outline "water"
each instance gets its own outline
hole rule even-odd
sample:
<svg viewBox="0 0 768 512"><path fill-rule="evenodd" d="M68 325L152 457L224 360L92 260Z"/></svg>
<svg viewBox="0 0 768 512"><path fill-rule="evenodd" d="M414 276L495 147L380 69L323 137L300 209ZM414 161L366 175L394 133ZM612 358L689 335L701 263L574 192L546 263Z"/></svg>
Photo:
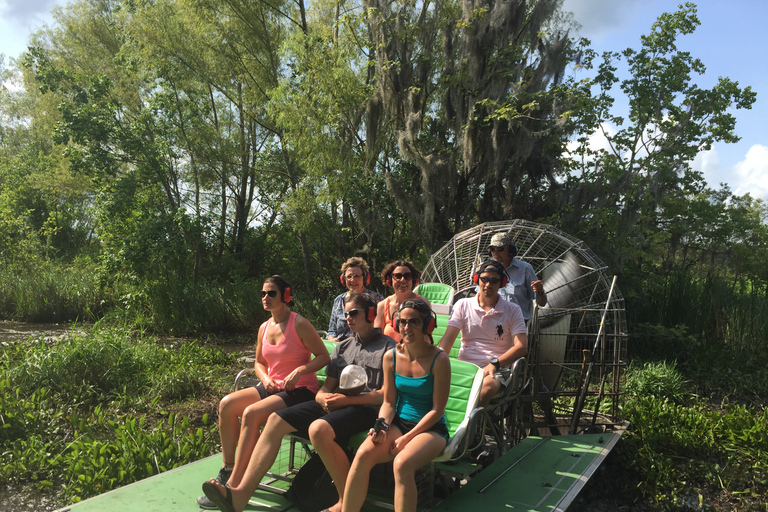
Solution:
<svg viewBox="0 0 768 512"><path fill-rule="evenodd" d="M51 342L60 340L74 332L83 333L83 329L90 327L82 324L37 324L7 321L0 321L0 343L7 343L32 339L38 339L42 337L47 341Z"/></svg>

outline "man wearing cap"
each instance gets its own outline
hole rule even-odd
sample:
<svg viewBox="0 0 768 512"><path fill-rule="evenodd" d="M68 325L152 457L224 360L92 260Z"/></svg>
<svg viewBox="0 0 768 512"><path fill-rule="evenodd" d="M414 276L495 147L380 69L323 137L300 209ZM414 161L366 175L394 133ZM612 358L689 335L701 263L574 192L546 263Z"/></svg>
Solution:
<svg viewBox="0 0 768 512"><path fill-rule="evenodd" d="M499 290L506 278L505 270L501 263L491 260L483 263L473 276L473 281L477 284L479 289L476 296L459 300L454 304L449 322L440 343L440 348L449 353L459 333L462 334L459 360L470 362L483 369L484 377L480 400L481 405L486 406L503 385L496 374L500 369L511 366L518 358L526 355L528 345L526 326L521 309L518 305L500 297Z"/></svg>
<svg viewBox="0 0 768 512"><path fill-rule="evenodd" d="M221 510L241 512L256 489L276 459L283 437L292 432L308 437L328 470L341 498L330 510L340 510L350 463L344 448L352 435L372 428L378 415L378 406L384 401L380 391L383 384L383 355L395 346L396 342L373 326L377 303L370 295L351 292L345 297L344 306L347 322L354 335L341 341L336 345L326 370L326 380L313 401L306 402L281 410L279 414L271 414L255 447L241 482L230 482L226 488L213 479L203 484L203 491ZM367 377L365 390L349 397L341 385L347 376L343 371L347 365L357 365L363 368ZM348 385L359 387L353 374Z"/></svg>
<svg viewBox="0 0 768 512"><path fill-rule="evenodd" d="M540 307L546 306L547 300L542 283L537 277L531 265L516 258L517 248L510 232L506 233L497 233L492 236L489 248L490 256L496 261L502 263L508 278L508 284L499 290L499 294L508 301L516 303L521 309L526 323L531 318L534 297Z"/></svg>

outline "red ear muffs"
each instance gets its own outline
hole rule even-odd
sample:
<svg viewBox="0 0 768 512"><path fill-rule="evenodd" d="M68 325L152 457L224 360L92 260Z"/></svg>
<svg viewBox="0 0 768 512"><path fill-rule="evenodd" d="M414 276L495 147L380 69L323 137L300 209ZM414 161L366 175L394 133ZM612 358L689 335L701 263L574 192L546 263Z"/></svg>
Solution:
<svg viewBox="0 0 768 512"><path fill-rule="evenodd" d="M423 325L424 333L426 334L430 334L434 331L437 326L436 317L434 314L431 314L429 321L422 324Z"/></svg>
<svg viewBox="0 0 768 512"><path fill-rule="evenodd" d="M340 278L340 282L342 286L346 287L346 279L343 273L342 275L341 273Z"/></svg>
<svg viewBox="0 0 768 512"><path fill-rule="evenodd" d="M281 298L284 303L288 303L291 302L292 298L292 291L290 286L288 286L283 290Z"/></svg>
<svg viewBox="0 0 768 512"><path fill-rule="evenodd" d="M366 311L366 321L369 323L373 323L375 319L377 313L377 309L376 306L369 306Z"/></svg>

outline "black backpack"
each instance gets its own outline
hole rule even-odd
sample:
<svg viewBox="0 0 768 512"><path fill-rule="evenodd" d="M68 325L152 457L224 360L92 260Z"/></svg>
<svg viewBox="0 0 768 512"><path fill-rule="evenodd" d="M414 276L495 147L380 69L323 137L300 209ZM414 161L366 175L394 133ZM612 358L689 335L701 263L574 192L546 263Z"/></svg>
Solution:
<svg viewBox="0 0 768 512"><path fill-rule="evenodd" d="M307 462L297 472L284 496L291 501L303 512L318 512L331 506L338 502L339 498L338 493L329 473L326 469L322 460L317 453L313 453Z"/></svg>

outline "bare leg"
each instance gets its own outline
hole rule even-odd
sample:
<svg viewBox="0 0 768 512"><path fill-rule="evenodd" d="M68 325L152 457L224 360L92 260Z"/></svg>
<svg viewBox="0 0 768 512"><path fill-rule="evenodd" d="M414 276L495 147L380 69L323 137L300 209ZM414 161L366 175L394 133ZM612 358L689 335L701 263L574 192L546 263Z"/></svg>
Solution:
<svg viewBox="0 0 768 512"><path fill-rule="evenodd" d="M308 431L311 443L314 447L321 458L333 481L339 496L339 501L329 509L333 512L340 511L345 488L346 482L350 467L349 461L347 455L340 445L335 440L336 436L335 432L329 423L322 419L318 419L311 424Z"/></svg>
<svg viewBox="0 0 768 512"><path fill-rule="evenodd" d="M486 376L483 381L480 396L480 406L486 406L497 393L500 389L501 385L499 381L495 378L491 376Z"/></svg>
<svg viewBox="0 0 768 512"><path fill-rule="evenodd" d="M219 430L222 449L223 462L226 467L233 467L235 460L235 454L240 433L240 425L239 418L247 407L255 403L259 402L260 398L259 392L253 387L237 391L227 395L220 401L218 410L219 414Z"/></svg>
<svg viewBox="0 0 768 512"><path fill-rule="evenodd" d="M400 437L401 433L397 427L391 427L385 441L377 444L373 442L371 438L366 439L358 449L349 471L349 477L344 492L344 497L341 503L343 512L359 511L365 500L369 485L370 472L375 465L392 460L390 448L395 439Z"/></svg>
<svg viewBox="0 0 768 512"><path fill-rule="evenodd" d="M415 479L415 471L428 464L441 453L446 444L446 439L434 432L426 432L418 435L407 444L394 458L393 466L395 481L394 507L396 512L416 512L418 493Z"/></svg>
<svg viewBox="0 0 768 512"><path fill-rule="evenodd" d="M276 414L271 414L255 447L242 479L238 486L231 488L232 502L236 511L243 511L254 492L276 459L283 437L287 434L296 430ZM226 489L215 480L211 480L221 495L226 496Z"/></svg>
<svg viewBox="0 0 768 512"><path fill-rule="evenodd" d="M265 425L271 413L285 408L286 404L280 397L274 396L269 397L250 405L243 411L242 416L238 445L235 455L235 461L233 470L228 482L230 486L237 486L240 482L251 458L254 449L259 439L261 427Z"/></svg>

